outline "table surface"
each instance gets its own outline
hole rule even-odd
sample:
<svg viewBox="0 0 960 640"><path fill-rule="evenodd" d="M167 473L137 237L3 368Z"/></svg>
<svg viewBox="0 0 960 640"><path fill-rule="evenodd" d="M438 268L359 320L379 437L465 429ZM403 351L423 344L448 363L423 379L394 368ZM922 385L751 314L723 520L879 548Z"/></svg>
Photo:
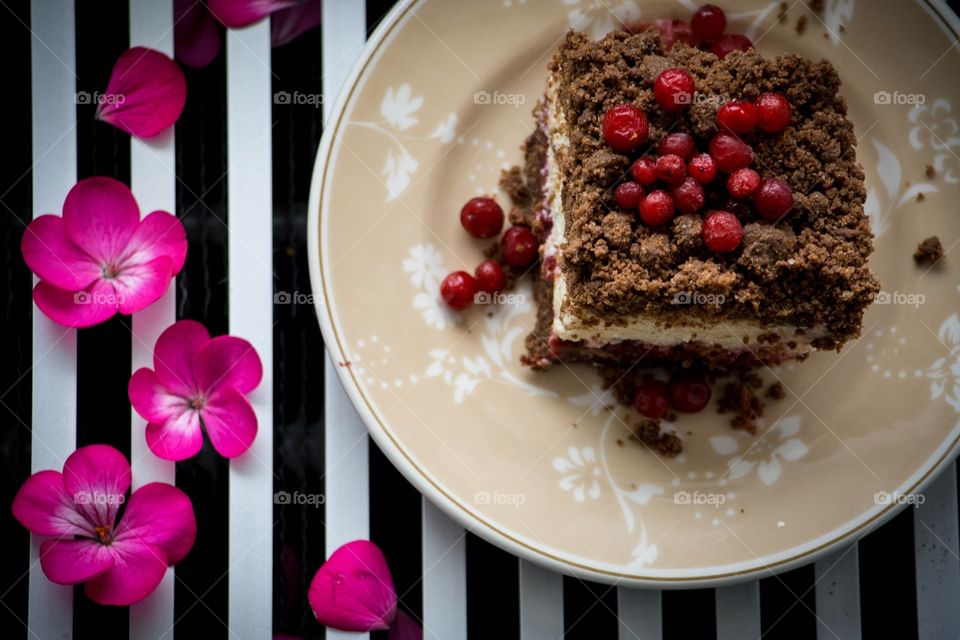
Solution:
<svg viewBox="0 0 960 640"><path fill-rule="evenodd" d="M101 3L60 0L18 0L0 4L0 45L7 58L7 124L0 182L4 271L0 387L3 504L7 505L31 471L58 467L76 445L110 443L131 458L136 484L156 479L174 482L193 498L200 530L194 549L148 600L131 608L102 608L85 599L81 590L49 584L36 565L36 544L4 508L0 520L9 553L0 567L0 625L6 637L213 637L266 638L274 631L305 637L363 637L321 629L305 603L308 583L329 552L350 539L369 538L381 546L388 558L403 608L424 623L424 638L750 638L953 637L960 636L957 475L954 464L929 489L920 509L908 509L858 543L817 563L735 587L667 592L632 590L559 576L517 559L463 530L421 497L372 444L329 366L312 306L295 302L310 291L306 250L306 203L317 144L336 94L372 30L390 9L390 1L326 0L323 27L271 52L268 23L229 33L219 59L203 70L187 70L188 102L174 132L145 145L92 118L95 106L76 97L104 90L113 62L128 46L143 45L172 53L172 0L135 0ZM33 281L20 256L20 239L31 216L60 211L64 194L77 179L106 174L130 183L143 209L174 210L188 231L188 263L167 295L147 311L78 332L61 329L34 312L29 294ZM257 442L245 462L227 462L210 449L174 466L145 453L142 421L131 413L125 390L131 371L149 363L153 343L161 330L180 317L200 320L215 334L230 332L251 339L266 364L264 382L252 398L261 427ZM322 507L273 505L272 493L280 491L323 494ZM270 94L281 91L322 94L324 106L277 104ZM295 304L271 304L274 293L289 293Z"/></svg>

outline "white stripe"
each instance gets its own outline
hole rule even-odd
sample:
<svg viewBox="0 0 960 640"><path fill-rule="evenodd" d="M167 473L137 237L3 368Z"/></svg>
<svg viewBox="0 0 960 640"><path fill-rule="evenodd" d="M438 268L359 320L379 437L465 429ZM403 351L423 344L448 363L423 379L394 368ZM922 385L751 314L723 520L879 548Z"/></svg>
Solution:
<svg viewBox="0 0 960 640"><path fill-rule="evenodd" d="M660 640L662 636L661 590L645 590L620 587L617 591L618 601L618 636L619 640Z"/></svg>
<svg viewBox="0 0 960 640"><path fill-rule="evenodd" d="M960 634L960 607L957 603L960 592L960 550L958 546L957 481L957 466L954 462L923 493L924 500L914 512L914 534L918 624L919 638L957 638Z"/></svg>
<svg viewBox="0 0 960 640"><path fill-rule="evenodd" d="M250 450L230 462L229 485L229 532L228 621L231 634L243 638L270 639L272 629L273 437L273 347L272 186L271 37L269 20L227 33L227 125L229 234L228 238L229 334L249 340L263 363L263 378L258 388L248 396L258 416L258 433Z"/></svg>
<svg viewBox="0 0 960 640"><path fill-rule="evenodd" d="M564 633L563 580L561 575L524 560L519 560L520 599L520 640L560 640Z"/></svg>
<svg viewBox="0 0 960 640"><path fill-rule="evenodd" d="M817 619L817 638L834 640L837 636L844 639L857 640L861 637L860 618L859 573L858 547L855 542L852 547L844 548L815 563L815 608Z"/></svg>
<svg viewBox="0 0 960 640"><path fill-rule="evenodd" d="M325 550L328 557L341 545L352 540L369 538L369 483L368 438L365 426L347 397L338 378L337 363L331 361L328 354L325 365L325 407L324 414L325 448L324 470L325 484ZM322 7L323 114L326 122L338 94L352 66L360 54L365 38L365 2L326 1ZM358 634L326 629L327 640L366 640L370 634Z"/></svg>
<svg viewBox="0 0 960 640"><path fill-rule="evenodd" d="M465 531L424 497L422 501L423 546L422 551L423 609L424 640L435 638L441 640L466 640L467 635L466 572L466 550Z"/></svg>
<svg viewBox="0 0 960 640"><path fill-rule="evenodd" d="M131 188L138 201L142 217L157 209L175 213L176 179L175 175L174 132L172 128L147 142L131 136ZM130 0L130 46L145 46L173 57L173 0ZM174 280L164 296L148 308L133 315L132 322L131 363L133 372L142 367L153 367L152 356L153 348L160 333L175 321L176 289ZM151 638L172 637L174 621L174 574L171 568L151 597L130 607L130 637L135 638ZM153 455L146 444L145 433L146 422L136 412L131 410L131 458L133 489L152 482L175 483L175 464Z"/></svg>
<svg viewBox="0 0 960 640"><path fill-rule="evenodd" d="M76 181L76 134L75 13L73 0L31 0L31 54L33 181L33 217L49 213L60 215L65 197ZM33 471L48 469L59 470L76 445L76 332L53 323L34 307L33 314L32 423L31 466ZM43 574L39 564L39 538L31 536L28 625L33 638L69 638L72 634L72 587L52 584Z"/></svg>
<svg viewBox="0 0 960 640"><path fill-rule="evenodd" d="M715 592L717 635L717 640L753 640L761 637L761 626L759 592L759 581L752 581L741 584L727 587L717 588Z"/></svg>

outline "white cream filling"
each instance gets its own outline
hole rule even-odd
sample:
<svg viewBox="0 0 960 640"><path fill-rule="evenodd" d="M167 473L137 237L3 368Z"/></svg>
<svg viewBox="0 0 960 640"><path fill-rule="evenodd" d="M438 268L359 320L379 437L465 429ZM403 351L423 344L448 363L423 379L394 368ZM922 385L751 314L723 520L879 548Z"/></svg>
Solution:
<svg viewBox="0 0 960 640"><path fill-rule="evenodd" d="M558 168L557 156L568 152L570 141L566 133L566 119L556 98L556 80L552 75L547 83L546 98L546 123L548 135L546 193L552 219L552 230L545 243L545 255L556 255L557 269L553 284L553 333L561 339L574 342L586 342L588 346L597 346L626 341L637 341L667 347L692 342L707 344L733 350L753 349L761 336L779 335L785 343L792 341L797 345L792 351L798 353L811 351L810 343L813 339L826 336L828 332L822 328L801 330L791 325L763 325L748 320L706 321L692 315L682 324L673 324L668 327L662 326L653 315L638 315L624 323L613 325L596 322L588 323L568 310L567 300L567 285L563 274L562 255L558 250L564 244L563 177ZM690 299L698 295L691 291Z"/></svg>

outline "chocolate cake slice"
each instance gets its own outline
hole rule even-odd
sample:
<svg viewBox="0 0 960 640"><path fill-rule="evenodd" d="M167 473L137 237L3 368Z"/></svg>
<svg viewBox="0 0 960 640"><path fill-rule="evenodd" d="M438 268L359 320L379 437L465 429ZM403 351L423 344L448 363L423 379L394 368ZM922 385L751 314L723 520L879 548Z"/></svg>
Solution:
<svg viewBox="0 0 960 640"><path fill-rule="evenodd" d="M860 334L863 314L880 286L867 265L873 238L864 210L864 174L855 157L856 140L835 69L826 61L811 61L795 55L764 59L757 51L734 52L721 59L707 51L680 43L665 51L656 30L637 33L613 32L598 42L571 30L550 62L546 95L536 111L537 129L527 142L526 168L507 177L513 193L523 193L529 207L526 221L541 238L541 267L536 288L539 311L536 327L527 340L526 364L542 370L557 361L584 361L602 365L627 365L639 361L695 361L717 367L773 363L804 356L814 349L837 349ZM787 127L775 133L754 130L737 135L754 151L750 168L763 177L783 180L793 191L792 209L774 221L762 217L749 198L734 200L724 171L702 185L703 206L698 211L674 214L665 224L648 225L636 209L620 207L614 194L618 184L631 180L631 163L654 151L665 134L690 133L700 154L718 134L717 109L733 100L753 101L768 91L785 97L792 110ZM635 105L645 113L650 129L644 146L629 153L617 151L604 136L604 115L618 105ZM682 109L663 109L654 93L654 82L665 69L683 68L694 80L695 91ZM735 215L742 233L735 249L716 251L705 243L704 222L718 209Z"/></svg>

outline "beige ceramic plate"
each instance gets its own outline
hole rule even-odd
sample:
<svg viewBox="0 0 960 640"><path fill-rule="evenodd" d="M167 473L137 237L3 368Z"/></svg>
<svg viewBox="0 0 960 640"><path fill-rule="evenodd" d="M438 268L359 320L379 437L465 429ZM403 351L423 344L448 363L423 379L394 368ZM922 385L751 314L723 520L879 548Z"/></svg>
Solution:
<svg viewBox="0 0 960 640"><path fill-rule="evenodd" d="M920 239L937 234L949 248L960 236L956 206L960 176L960 93L956 19L938 2L889 2L885 10L864 0L829 0L821 20L796 2L784 22L776 24L778 1L724 0L735 31L748 33L767 55L789 52L830 59L839 70L860 141L859 157L867 173L868 207L877 239L872 265L884 285L880 299L866 315L863 337L838 354L826 353L764 373L783 380L789 395L770 407L759 438L736 432L712 409L675 423L685 440L685 454L667 461L625 440L626 409L611 410L590 367L558 368L541 375L521 368L517 359L535 315L528 299L451 314L437 300L438 283L447 272L476 265L483 245L464 234L457 219L460 205L475 194L495 192L501 168L520 161L519 144L532 128L531 109L543 88L549 54L569 25L599 36L626 18L690 17L690 2L527 0L488 2L403 2L376 32L332 116L317 162L310 207L312 278L325 337L345 386L375 440L411 482L461 523L512 553L585 578L661 587L727 583L767 569L780 570L812 560L834 546L862 535L891 515L951 459L960 431L960 254L947 255L946 268L926 273L910 257ZM808 23L800 35L794 25L802 14Z"/></svg>

